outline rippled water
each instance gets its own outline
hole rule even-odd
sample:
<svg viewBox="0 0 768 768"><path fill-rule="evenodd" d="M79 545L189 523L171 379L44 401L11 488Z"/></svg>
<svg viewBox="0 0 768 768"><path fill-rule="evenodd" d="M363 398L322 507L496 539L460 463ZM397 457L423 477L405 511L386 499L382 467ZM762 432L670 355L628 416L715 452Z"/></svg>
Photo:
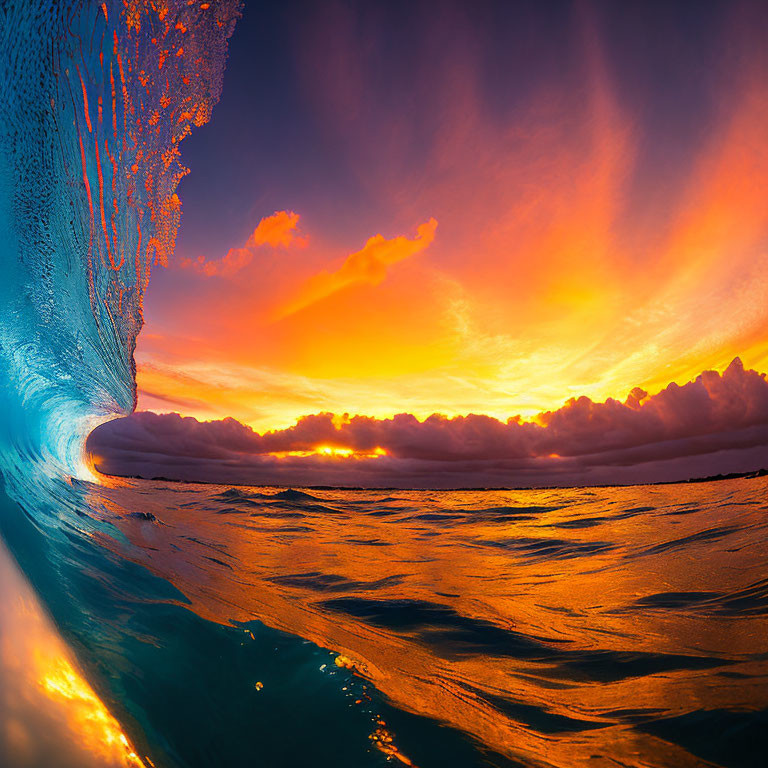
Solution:
<svg viewBox="0 0 768 768"><path fill-rule="evenodd" d="M113 631L138 639L140 653L124 644L121 653L144 660L123 676L116 704L132 712L150 747L162 737L166 754L183 765L364 765L387 760L424 766L763 766L768 749L768 487L764 478L701 484L563 490L422 492L250 488L125 480L108 487L81 484L90 515L101 522L87 537L112 559L89 574L102 586L117 569L141 565L179 590L171 596L126 595ZM254 762L240 762L246 748Z"/></svg>

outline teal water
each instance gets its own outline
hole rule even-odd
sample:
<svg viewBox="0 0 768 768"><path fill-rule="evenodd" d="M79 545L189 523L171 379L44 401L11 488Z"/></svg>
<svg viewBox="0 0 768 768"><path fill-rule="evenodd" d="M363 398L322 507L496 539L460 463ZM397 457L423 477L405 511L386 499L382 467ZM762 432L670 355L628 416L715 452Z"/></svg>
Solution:
<svg viewBox="0 0 768 768"><path fill-rule="evenodd" d="M93 519L92 493L77 485L60 488L68 500L49 498L50 512L58 517L56 530L41 531L23 508L4 496L0 530L37 593L42 596L59 630L75 653L85 675L141 753L158 766L325 765L341 766L386 765L388 756L371 744L382 718L410 737L413 752L442 765L510 765L506 759L485 757L484 751L463 735L391 707L367 681L334 664L337 654L296 636L267 627L258 620L219 623L208 621L189 608L189 601L171 583L94 542L94 535L113 526ZM0 740L0 754L10 755L10 745ZM57 758L47 754L46 765L58 766ZM34 738L36 722L28 723ZM365 706L352 703L363 697ZM2 763L12 768L26 764Z"/></svg>

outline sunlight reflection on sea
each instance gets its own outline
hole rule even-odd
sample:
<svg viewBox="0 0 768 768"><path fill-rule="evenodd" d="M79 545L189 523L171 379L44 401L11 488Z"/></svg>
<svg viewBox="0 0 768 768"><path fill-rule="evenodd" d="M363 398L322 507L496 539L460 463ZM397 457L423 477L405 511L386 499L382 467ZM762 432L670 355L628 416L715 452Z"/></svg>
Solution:
<svg viewBox="0 0 768 768"><path fill-rule="evenodd" d="M373 491L252 488L125 480L91 487L90 503L100 516L115 523L126 539L103 536L104 545L174 583L201 617L222 623L258 621L331 650L398 708L424 716L464 733L495 755L526 765L577 766L639 766L758 765L768 706L768 582L765 571L768 523L765 479L662 486L524 491ZM406 760L425 760L411 752L394 736Z"/></svg>

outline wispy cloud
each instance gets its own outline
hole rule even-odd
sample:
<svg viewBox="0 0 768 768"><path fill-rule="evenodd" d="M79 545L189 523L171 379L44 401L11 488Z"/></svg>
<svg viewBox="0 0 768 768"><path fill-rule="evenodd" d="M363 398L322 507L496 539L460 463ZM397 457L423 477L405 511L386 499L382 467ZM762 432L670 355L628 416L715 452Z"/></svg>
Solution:
<svg viewBox="0 0 768 768"><path fill-rule="evenodd" d="M617 67L615 41L604 47L602 21L585 19L556 57L530 63L507 93L487 74L496 58L451 11L429 20L432 33L381 89L381 41L358 33L355 8L340 7L307 20L302 70L319 135L330 136L339 173L315 177L311 163L297 176L311 192L293 201L313 239L307 248L293 214L283 213L287 243L234 249L225 259L191 261L180 291L161 273L147 301L147 329L166 335L162 355L143 352L158 347L142 333L139 359L178 370L204 362L242 375L241 384L183 386L155 373L149 391L218 402L216 411L177 407L184 413L207 418L230 414L261 429L290 423L307 412L347 410L387 418L396 406L422 420L432 412L532 415L558 406L573 394L624 399L634 384L656 392L672 380L682 384L707 367L722 370L734 356L763 371L768 363L768 209L766 205L768 100L765 47L758 44L760 24L741 16L721 32L717 68L699 66L713 51L658 51L686 62L675 74L686 84L694 72L702 76L672 104L666 82L656 89L662 68ZM265 369L303 379L306 385L271 394L249 374ZM417 237L409 228L433 215L440 231ZM291 391L307 393L312 403L293 401ZM450 61L439 54L452 40Z"/></svg>
<svg viewBox="0 0 768 768"><path fill-rule="evenodd" d="M243 247L230 249L225 256L220 259L208 260L202 255L195 259L185 258L180 261L181 268L190 268L206 276L219 275L225 277L230 277L249 265L253 260L259 249L263 247L275 248L303 247L308 243L308 237L298 234L299 215L291 211L279 211L261 220Z"/></svg>
<svg viewBox="0 0 768 768"><path fill-rule="evenodd" d="M410 257L426 249L434 240L438 222L433 217L417 227L417 236L413 239L401 236L390 239L378 234L370 238L362 249L349 255L340 268L332 272L324 271L309 278L301 287L296 295L285 304L277 313L278 319L295 313L345 288L355 284L368 284L377 285L385 279L389 267Z"/></svg>

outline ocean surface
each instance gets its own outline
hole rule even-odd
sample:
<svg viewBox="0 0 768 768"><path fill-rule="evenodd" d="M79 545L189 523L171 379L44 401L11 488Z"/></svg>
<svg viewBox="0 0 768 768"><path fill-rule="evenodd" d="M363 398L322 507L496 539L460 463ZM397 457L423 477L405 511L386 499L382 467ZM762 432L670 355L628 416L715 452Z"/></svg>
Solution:
<svg viewBox="0 0 768 768"><path fill-rule="evenodd" d="M0 520L4 538L52 617L73 663L123 730L130 747L107 765L204 766L359 766L406 765L441 768L484 766L659 766L764 767L768 743L768 487L766 478L680 485L517 491L372 491L254 488L104 478L104 484L62 480L45 504L32 510L6 499ZM30 738L13 741L34 744L37 719L8 712L7 694L0 739L7 768L33 765L7 736L28 726ZM70 726L69 744L103 754L104 733L83 730L83 717L67 714L74 701L53 691L47 701Z"/></svg>

